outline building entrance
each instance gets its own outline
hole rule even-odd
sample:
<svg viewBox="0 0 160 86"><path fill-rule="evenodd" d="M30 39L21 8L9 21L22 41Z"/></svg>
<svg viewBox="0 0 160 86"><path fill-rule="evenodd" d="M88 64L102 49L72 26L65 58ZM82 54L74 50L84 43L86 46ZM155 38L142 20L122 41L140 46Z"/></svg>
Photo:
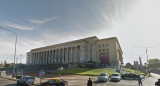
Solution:
<svg viewBox="0 0 160 86"><path fill-rule="evenodd" d="M109 53L107 52L105 53L101 53L100 56L101 64L109 64Z"/></svg>

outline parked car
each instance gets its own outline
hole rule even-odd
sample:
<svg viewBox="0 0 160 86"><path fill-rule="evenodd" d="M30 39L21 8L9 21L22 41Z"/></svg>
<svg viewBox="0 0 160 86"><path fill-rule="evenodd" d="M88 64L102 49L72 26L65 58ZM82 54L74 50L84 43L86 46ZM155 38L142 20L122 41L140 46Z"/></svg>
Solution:
<svg viewBox="0 0 160 86"><path fill-rule="evenodd" d="M114 81L120 81L121 79L121 75L118 73L114 73L113 75L112 73L111 80Z"/></svg>
<svg viewBox="0 0 160 86"><path fill-rule="evenodd" d="M34 84L35 78L32 76L25 76L21 77L21 78L17 80L17 84L22 84L23 86L30 85Z"/></svg>
<svg viewBox="0 0 160 86"><path fill-rule="evenodd" d="M42 85L39 86L68 86L68 82L63 80L64 79L51 79L46 82L40 84Z"/></svg>
<svg viewBox="0 0 160 86"><path fill-rule="evenodd" d="M106 73L101 73L98 77L98 81L108 81L109 79L109 75Z"/></svg>
<svg viewBox="0 0 160 86"><path fill-rule="evenodd" d="M132 78L133 79L137 79L139 75L140 74L130 73L126 73L121 76L122 78L123 79Z"/></svg>

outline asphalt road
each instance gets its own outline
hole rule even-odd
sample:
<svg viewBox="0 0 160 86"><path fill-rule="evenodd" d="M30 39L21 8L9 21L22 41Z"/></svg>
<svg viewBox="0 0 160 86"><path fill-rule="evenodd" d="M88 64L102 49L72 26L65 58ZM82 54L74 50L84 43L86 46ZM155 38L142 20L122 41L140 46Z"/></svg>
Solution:
<svg viewBox="0 0 160 86"><path fill-rule="evenodd" d="M11 80L0 78L0 86L17 86L16 82L17 81Z"/></svg>
<svg viewBox="0 0 160 86"><path fill-rule="evenodd" d="M122 80L119 82L115 82L111 81L105 82L94 82L93 86L138 86L138 84L137 80Z"/></svg>
<svg viewBox="0 0 160 86"><path fill-rule="evenodd" d="M119 82L114 82L110 81L106 82L99 82L97 81L97 77L91 77L93 82L93 86L138 86L138 81L136 80L122 80ZM87 76L71 75L70 76L64 77L63 76L64 80L67 80L69 84L69 86L87 86L87 81L89 77ZM143 86L156 86L154 85L155 83L158 79L159 77L160 79L160 75L158 74L151 74L155 77L149 77L144 79L143 82ZM17 86L16 83L16 81L7 79L0 78L0 86ZM36 80L37 83L39 83L39 80ZM34 86L36 85L31 85Z"/></svg>

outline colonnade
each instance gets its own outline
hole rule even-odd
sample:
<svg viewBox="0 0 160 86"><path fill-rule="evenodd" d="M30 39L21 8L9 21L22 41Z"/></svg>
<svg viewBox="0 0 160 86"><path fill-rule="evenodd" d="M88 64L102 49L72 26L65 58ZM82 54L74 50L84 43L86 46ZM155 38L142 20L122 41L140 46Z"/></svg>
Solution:
<svg viewBox="0 0 160 86"><path fill-rule="evenodd" d="M80 60L80 54L84 54L81 52L83 51L81 46L71 46L73 47L61 48L57 48L53 49L43 50L39 51L41 50L34 51L30 53L31 55L30 64L45 64L60 63L69 63L76 62L80 62L81 58Z"/></svg>

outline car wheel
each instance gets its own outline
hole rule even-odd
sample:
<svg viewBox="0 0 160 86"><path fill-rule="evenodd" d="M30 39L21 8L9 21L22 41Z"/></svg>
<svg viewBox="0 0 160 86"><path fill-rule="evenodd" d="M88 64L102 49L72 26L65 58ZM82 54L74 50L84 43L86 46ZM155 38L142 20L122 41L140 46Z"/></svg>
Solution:
<svg viewBox="0 0 160 86"><path fill-rule="evenodd" d="M19 85L19 82L17 80L17 85Z"/></svg>
<svg viewBox="0 0 160 86"><path fill-rule="evenodd" d="M68 82L67 84L64 86L68 86Z"/></svg>
<svg viewBox="0 0 160 86"><path fill-rule="evenodd" d="M26 83L24 81L23 86L26 86Z"/></svg>

